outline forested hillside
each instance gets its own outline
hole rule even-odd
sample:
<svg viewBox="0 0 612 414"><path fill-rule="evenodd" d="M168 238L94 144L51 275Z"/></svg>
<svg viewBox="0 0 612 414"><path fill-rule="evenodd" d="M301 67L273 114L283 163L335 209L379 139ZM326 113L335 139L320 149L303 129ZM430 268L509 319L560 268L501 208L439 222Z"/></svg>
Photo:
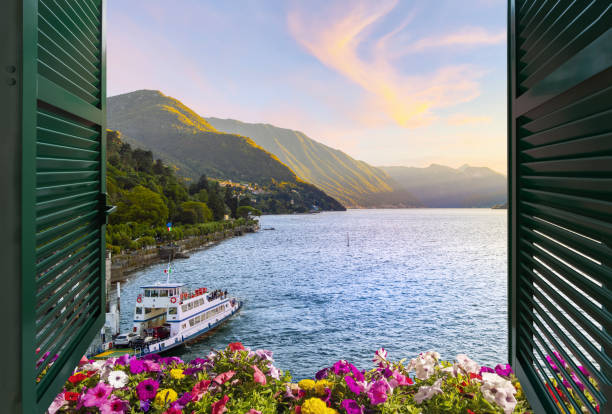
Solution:
<svg viewBox="0 0 612 414"><path fill-rule="evenodd" d="M268 124L256 123L247 123L231 119L211 118L205 120L217 130L247 136L252 139L260 146L276 156L301 178L316 185L330 195L349 207L414 207L422 205L415 197L398 187L385 172L364 162L353 158L343 152L320 143L299 131L278 127Z"/></svg>

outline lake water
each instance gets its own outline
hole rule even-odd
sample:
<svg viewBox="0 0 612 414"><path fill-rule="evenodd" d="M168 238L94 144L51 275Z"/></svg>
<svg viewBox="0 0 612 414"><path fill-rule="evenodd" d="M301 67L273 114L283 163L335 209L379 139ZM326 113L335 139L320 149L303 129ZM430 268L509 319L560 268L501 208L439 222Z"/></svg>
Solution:
<svg viewBox="0 0 612 414"><path fill-rule="evenodd" d="M354 210L307 215L262 216L261 228L276 228L230 239L208 249L192 253L190 259L175 260L172 278L192 286L225 289L246 301L243 310L215 332L180 351L185 359L206 355L211 348L224 348L229 342L240 341L247 347L274 350L277 367L291 371L294 378L312 377L317 370L343 357L363 369L370 367L372 354L380 347L386 348L393 359L410 358L423 351L434 349L450 360L458 353L466 353L482 364L506 363L507 356L506 210L474 209L396 209L390 210ZM129 329L139 285L165 279L162 265L156 265L133 275L122 287L122 329Z"/></svg>

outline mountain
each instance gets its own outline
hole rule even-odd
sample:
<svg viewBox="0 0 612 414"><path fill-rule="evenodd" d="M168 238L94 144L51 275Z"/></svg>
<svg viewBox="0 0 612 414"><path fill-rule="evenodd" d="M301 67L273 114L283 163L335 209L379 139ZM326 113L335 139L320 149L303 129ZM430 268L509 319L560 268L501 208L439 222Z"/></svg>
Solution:
<svg viewBox="0 0 612 414"><path fill-rule="evenodd" d="M486 167L475 167L464 165L457 169L441 165L433 164L425 168L396 166L390 167L377 167L385 172L403 188L413 194L428 207L490 207L497 204L504 204L507 200L507 180L505 176Z"/></svg>
<svg viewBox="0 0 612 414"><path fill-rule="evenodd" d="M343 152L315 141L299 131L277 127L269 124L247 123L231 119L221 119L212 117L205 120L218 130L250 137L260 146L274 155L303 179L314 184L349 207L383 207L387 206L404 207L413 207L422 205L417 199L406 191L399 189L390 177L382 171L364 162L352 158Z"/></svg>
<svg viewBox="0 0 612 414"><path fill-rule="evenodd" d="M274 185L282 185L283 190L301 194L304 200L312 201L318 208L326 210L340 210L344 208L340 203L313 185L305 182L275 156L266 151L249 138L234 134L219 132L203 118L179 101L156 90L140 90L107 98L107 122L108 128L120 131L123 135L125 141L141 148L151 150L155 156L176 167L180 175L193 179L205 174L210 177L257 184L261 186Z"/></svg>

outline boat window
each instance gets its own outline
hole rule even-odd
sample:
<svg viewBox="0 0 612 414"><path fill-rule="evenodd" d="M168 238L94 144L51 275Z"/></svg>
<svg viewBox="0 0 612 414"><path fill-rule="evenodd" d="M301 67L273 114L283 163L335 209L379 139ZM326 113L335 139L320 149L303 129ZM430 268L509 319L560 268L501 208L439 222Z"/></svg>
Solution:
<svg viewBox="0 0 612 414"><path fill-rule="evenodd" d="M182 329L185 329L186 327L186 323L182 324Z"/></svg>
<svg viewBox="0 0 612 414"><path fill-rule="evenodd" d="M168 309L168 313L171 315L176 315L177 313L177 308L175 307L171 307Z"/></svg>
<svg viewBox="0 0 612 414"><path fill-rule="evenodd" d="M153 313L151 312L153 311L152 308L145 308L145 314Z"/></svg>
<svg viewBox="0 0 612 414"><path fill-rule="evenodd" d="M185 304L183 305L182 306L182 311L185 312L189 309L188 308L186 304Z"/></svg>
<svg viewBox="0 0 612 414"><path fill-rule="evenodd" d="M188 305L188 309L190 310L193 309L193 302L190 302Z"/></svg>
<svg viewBox="0 0 612 414"><path fill-rule="evenodd" d="M194 323L194 319L190 319L189 322L190 326L194 326L195 322Z"/></svg>
<svg viewBox="0 0 612 414"><path fill-rule="evenodd" d="M150 297L151 295L151 291L149 289L145 289L145 297Z"/></svg>
<svg viewBox="0 0 612 414"><path fill-rule="evenodd" d="M164 289L161 289L160 292L160 297L167 297L168 295L168 290Z"/></svg>
<svg viewBox="0 0 612 414"><path fill-rule="evenodd" d="M199 323L200 321L200 316L197 316L195 319L195 323Z"/></svg>
<svg viewBox="0 0 612 414"><path fill-rule="evenodd" d="M136 307L136 314L142 314L142 307Z"/></svg>
<svg viewBox="0 0 612 414"><path fill-rule="evenodd" d="M201 298L199 300L199 304L201 307L204 303L204 300L205 299Z"/></svg>
<svg viewBox="0 0 612 414"><path fill-rule="evenodd" d="M159 293L158 290L154 289L151 292L151 297L158 297Z"/></svg>

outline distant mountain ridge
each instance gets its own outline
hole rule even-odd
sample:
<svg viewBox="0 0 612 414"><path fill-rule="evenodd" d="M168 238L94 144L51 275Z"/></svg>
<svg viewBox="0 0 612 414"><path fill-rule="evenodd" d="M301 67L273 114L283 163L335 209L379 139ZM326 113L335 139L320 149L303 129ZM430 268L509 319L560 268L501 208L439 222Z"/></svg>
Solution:
<svg viewBox="0 0 612 414"><path fill-rule="evenodd" d="M350 207L418 207L422 204L412 195L398 187L394 181L383 171L362 161L356 160L343 152L320 143L299 131L283 128L268 124L256 123L248 123L232 119L224 119L209 117L205 120L218 130L250 137L260 146L269 152L276 155L278 159L288 166L301 178L316 185L330 195Z"/></svg>
<svg viewBox="0 0 612 414"><path fill-rule="evenodd" d="M486 167L473 167L466 164L456 169L447 166L432 164L428 167L423 168L413 167L393 166L389 167L383 166L377 167L384 171L404 189L415 195L426 207L489 207L507 202L507 177Z"/></svg>
<svg viewBox="0 0 612 414"><path fill-rule="evenodd" d="M343 209L342 205L313 185L303 181L274 155L264 150L248 137L218 131L203 118L179 101L156 90L140 90L107 98L107 120L108 128L120 131L126 141L138 147L150 150L167 163L175 165L179 170L179 174L196 180L202 173L214 178L270 185L288 183L308 196L307 198L320 200L320 209Z"/></svg>

